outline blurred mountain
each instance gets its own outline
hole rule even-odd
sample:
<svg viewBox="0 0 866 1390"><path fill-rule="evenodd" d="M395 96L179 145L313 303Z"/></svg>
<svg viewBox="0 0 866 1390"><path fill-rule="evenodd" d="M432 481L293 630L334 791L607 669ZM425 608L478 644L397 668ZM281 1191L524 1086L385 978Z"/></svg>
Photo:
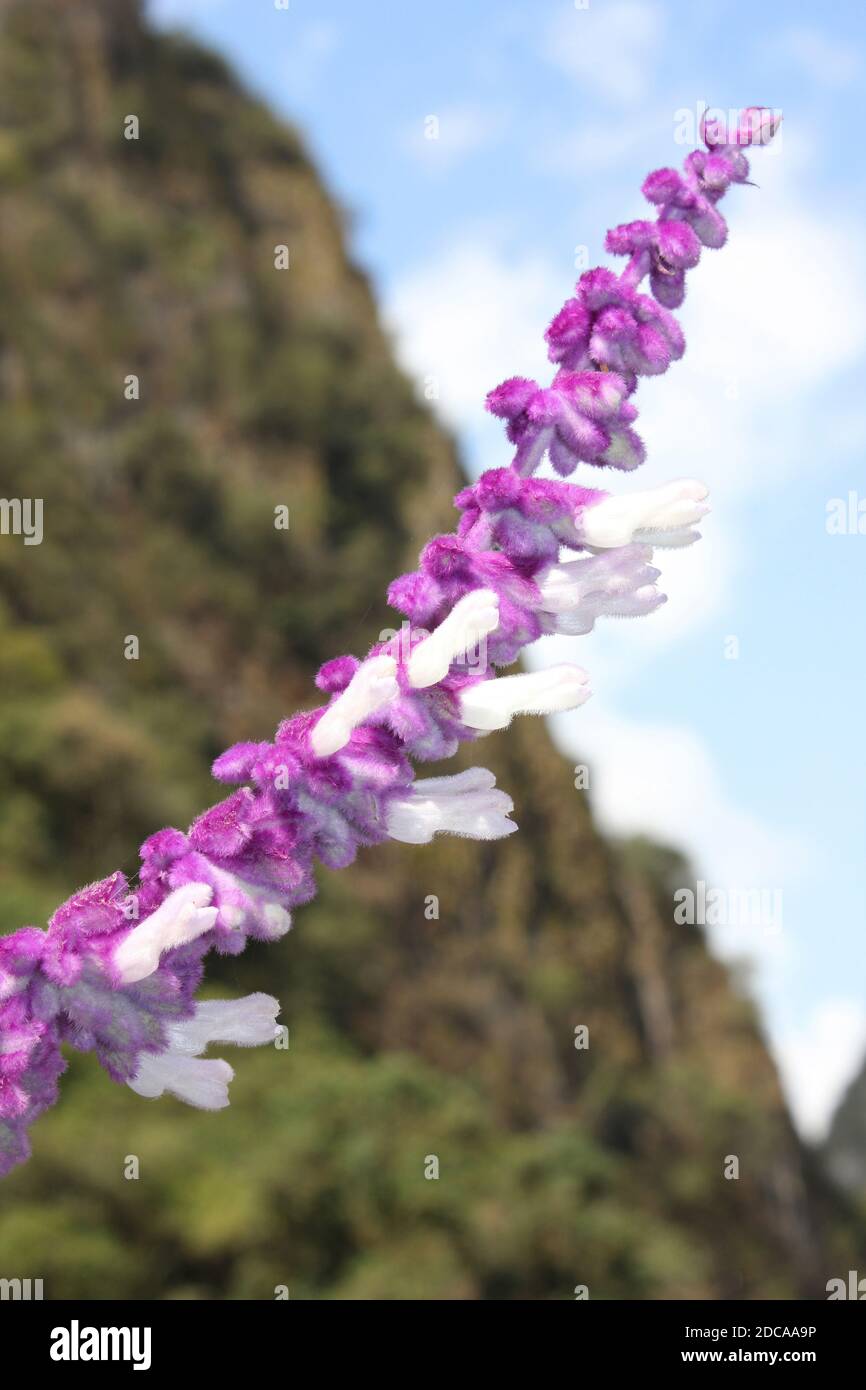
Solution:
<svg viewBox="0 0 866 1390"><path fill-rule="evenodd" d="M838 1184L866 1205L866 1059L863 1066L846 1090L834 1114L828 1134L823 1146L823 1156L828 1169Z"/></svg>
<svg viewBox="0 0 866 1390"><path fill-rule="evenodd" d="M326 657L366 647L390 621L383 592L433 530L453 527L450 499L461 483L454 450L395 366L367 281L347 256L343 221L295 134L243 91L218 56L147 29L133 0L7 0L0 8L0 451L3 496L44 499L44 542L0 536L0 932L44 919L80 883L134 865L135 846L163 823L183 825L220 794L207 773L212 757L232 740L269 737L282 715L315 702L311 676ZM850 1259L844 1220L794 1134L752 1005L694 929L672 925L672 889L691 877L678 855L646 843L606 844L594 826L589 802L540 723L526 722L472 750L514 796L521 833L504 843L380 847L340 874L322 873L322 891L283 943L211 964L215 993L267 989L282 999L291 1047L239 1054L231 1109L213 1116L116 1088L88 1058L72 1058L60 1103L34 1130L34 1158L0 1190L0 1276L44 1278L46 1297L272 1298L281 1284L296 1298L571 1298L580 1284L594 1297L798 1297L816 1293ZM290 507L290 530L274 529L274 507ZM274 268L278 245L289 247L290 269ZM739 1180L724 1177L730 1155L739 1158Z"/></svg>

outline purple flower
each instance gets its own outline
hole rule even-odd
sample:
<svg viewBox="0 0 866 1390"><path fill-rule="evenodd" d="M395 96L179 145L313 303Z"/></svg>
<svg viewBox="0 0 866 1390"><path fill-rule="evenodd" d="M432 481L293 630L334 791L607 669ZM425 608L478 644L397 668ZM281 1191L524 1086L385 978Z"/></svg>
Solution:
<svg viewBox="0 0 866 1390"><path fill-rule="evenodd" d="M488 470L474 486L465 489L455 497L455 504L464 514L473 530L480 517L486 518L490 540L498 546L518 572L533 575L557 558L560 546L579 547L582 543L582 517L585 510L600 502L607 494L571 484L523 477L513 469Z"/></svg>
<svg viewBox="0 0 866 1390"><path fill-rule="evenodd" d="M668 309L675 309L682 304L685 293L685 272L698 264L701 250L700 239L688 222L671 218L653 222L641 220L621 225L607 232L604 249L615 255L626 255L631 258L623 275L629 285L649 273L650 288L657 301Z"/></svg>
<svg viewBox="0 0 866 1390"><path fill-rule="evenodd" d="M628 382L613 372L561 370L547 389L526 378L510 378L487 396L487 410L508 422L507 436L517 447L512 466L522 475L532 474L547 453L554 468L562 476L570 475L581 461L630 471L644 460L643 444L630 427L638 412L628 400Z"/></svg>
<svg viewBox="0 0 866 1390"><path fill-rule="evenodd" d="M403 576L393 582L387 595L390 605L407 616L415 628L425 631L436 629L460 599L477 589L490 590L498 594L499 626L487 635L485 647L486 662L493 666L512 664L523 647L540 637L541 631L536 615L538 592L530 577L519 571L502 551L473 549L473 537L480 543L488 544L486 515L470 507L464 512L460 527L462 535L436 538L422 550L419 570Z"/></svg>
<svg viewBox="0 0 866 1390"><path fill-rule="evenodd" d="M549 359L570 371L605 370L616 373L625 380L630 392L634 390L639 375L656 375L666 371L671 362L681 357L685 347L684 337L673 315L648 296L640 294L609 270L599 268L585 272L576 285L576 297L567 301L548 327L546 335Z"/></svg>

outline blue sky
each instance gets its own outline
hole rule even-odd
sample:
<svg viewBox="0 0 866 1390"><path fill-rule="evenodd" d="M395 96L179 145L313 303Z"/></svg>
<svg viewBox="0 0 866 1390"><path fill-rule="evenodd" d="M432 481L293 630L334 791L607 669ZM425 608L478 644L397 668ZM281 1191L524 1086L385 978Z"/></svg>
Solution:
<svg viewBox="0 0 866 1390"><path fill-rule="evenodd" d="M648 620L612 623L583 639L550 639L542 659L577 659L593 676L594 699L553 730L568 754L591 765L590 793L601 820L616 832L642 830L692 851L698 875L714 888L782 891L782 929L716 927L712 938L727 957L753 959L753 983L799 1122L816 1134L866 1047L866 1012L863 602L866 591L866 404L866 267L862 253L866 183L860 126L866 54L866 10L855 0L770 7L731 0L725 6L645 0L482 0L409 5L403 0L288 0L151 0L151 13L160 24L185 27L226 54L256 91L300 126L332 190L354 216L353 252L372 276L402 359L420 383L435 382L437 411L456 433L470 472L507 462L506 442L482 410L485 391L513 373L549 377L541 333L583 267L601 262L604 230L642 213L639 185L648 169L682 161L702 107L767 104L786 113L780 141L752 158L753 187L732 189L723 204L732 235L722 252L705 252L682 312L688 355L663 378L641 384L636 401L650 460L637 478L605 480L615 491L688 475L711 484L714 508L697 547L656 556L670 603ZM864 504L863 534L828 534L827 505L853 491Z"/></svg>

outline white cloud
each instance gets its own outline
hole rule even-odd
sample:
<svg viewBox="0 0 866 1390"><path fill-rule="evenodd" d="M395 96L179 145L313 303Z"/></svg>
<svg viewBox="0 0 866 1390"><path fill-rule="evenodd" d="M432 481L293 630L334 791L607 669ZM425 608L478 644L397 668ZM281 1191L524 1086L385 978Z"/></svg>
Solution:
<svg viewBox="0 0 866 1390"><path fill-rule="evenodd" d="M703 104L697 103L688 123L684 125L681 111L673 111L669 97L648 99L642 103L639 117L628 107L600 112L597 103L582 107L575 123L565 126L542 115L534 138L526 151L530 167L545 173L559 175L568 181L583 180L586 191L592 191L598 179L590 182L590 176L607 175L602 186L609 190L613 180L611 176L616 166L626 166L621 175L629 180L631 201L639 200L638 181L641 171L665 162L664 142L671 144L669 162L679 164L693 144L682 145L684 133L695 143Z"/></svg>
<svg viewBox="0 0 866 1390"><path fill-rule="evenodd" d="M709 749L696 732L681 725L626 719L602 701L592 702L577 712L555 716L551 722L557 744L591 763L591 799L600 824L618 835L647 833L657 840L675 845L692 857L698 875L730 887L782 887L806 867L808 850L796 839L773 829L730 799Z"/></svg>
<svg viewBox="0 0 866 1390"><path fill-rule="evenodd" d="M657 584L669 601L648 620L600 625L599 634L603 643L625 649L628 657L628 671L632 672L652 655L657 655L694 632L706 628L718 618L744 562L740 539L721 515L712 514L700 525L701 540L686 549L655 550L652 563L662 572ZM692 468L692 473L701 476L701 469Z"/></svg>
<svg viewBox="0 0 866 1390"><path fill-rule="evenodd" d="M706 924L708 939L719 958L753 970L757 989L763 991L769 981L789 977L801 954L790 919L801 877L814 867L815 850L796 834L781 831L736 801L727 790L712 751L696 731L683 725L624 717L597 696L579 711L555 716L549 721L555 742L569 758L590 766L589 792L596 821L603 830L621 838L639 834L684 853L693 875L679 887L695 889L698 880L726 894L760 893L760 919ZM596 662L589 662L594 690L601 693Z"/></svg>
<svg viewBox="0 0 866 1390"><path fill-rule="evenodd" d="M552 64L611 103L633 106L643 100L647 91L662 31L661 12L650 0L607 0L606 4L590 4L586 9L566 8L552 20L545 33L542 45L542 55Z"/></svg>
<svg viewBox="0 0 866 1390"><path fill-rule="evenodd" d="M661 573L656 585L667 597L667 603L649 616L635 619L599 619L591 636L544 638L532 648L541 664L569 660L588 665L593 673L595 688L607 704L634 685L650 661L677 662L673 649L687 637L714 624L719 635L719 660L723 656L721 641L725 634L723 620L730 591L746 561L744 549L739 538L718 515L711 515L701 525L702 540L686 548L653 551L652 563ZM618 481L608 485L617 488Z"/></svg>
<svg viewBox="0 0 866 1390"><path fill-rule="evenodd" d="M866 346L866 281L859 252L860 233L837 214L828 219L806 205L790 186L798 160L796 138L789 138L784 160L761 162L765 152L756 152L752 168L760 187L731 190L723 206L730 222L730 240L721 252L705 251L698 269L690 278L689 293L681 314L688 352L666 378L641 383L639 424L650 451L645 477L695 474L728 499L776 485L782 478L826 470L828 455L813 443L827 437L814 426L817 413L833 418L835 404L846 407L846 428L855 433L865 418L841 397L832 400L832 374L855 364ZM676 392L677 408L670 409L670 392Z"/></svg>
<svg viewBox="0 0 866 1390"><path fill-rule="evenodd" d="M779 51L799 67L807 76L820 85L837 89L853 82L862 70L862 54L852 43L834 39L814 28L799 27L789 31L777 40Z"/></svg>
<svg viewBox="0 0 866 1390"><path fill-rule="evenodd" d="M810 1138L819 1139L824 1135L836 1105L861 1064L866 1046L866 1009L860 1000L845 997L826 999L817 1004L796 1029L783 1034L774 1049L784 1085L801 1131Z"/></svg>
<svg viewBox="0 0 866 1390"><path fill-rule="evenodd" d="M463 159L495 143L507 127L502 111L471 104L461 104L448 107L418 119L404 131L402 141L404 148L431 170L445 171ZM437 125L431 125L434 118Z"/></svg>
<svg viewBox="0 0 866 1390"><path fill-rule="evenodd" d="M396 335L398 352L405 366L420 381L435 375L439 385L438 410L452 426L476 431L483 422L485 394L507 377L520 374L532 376L550 374L542 332L569 288L542 257L530 256L511 260L479 232L459 240L439 259L420 266L397 283L388 299L388 319ZM503 433L498 423L494 434Z"/></svg>
<svg viewBox="0 0 866 1390"><path fill-rule="evenodd" d="M551 135L540 143L538 151L533 156L533 163L541 170L571 179L580 178L607 169L628 159L648 143L645 125L629 117L612 121L585 123L568 133Z"/></svg>

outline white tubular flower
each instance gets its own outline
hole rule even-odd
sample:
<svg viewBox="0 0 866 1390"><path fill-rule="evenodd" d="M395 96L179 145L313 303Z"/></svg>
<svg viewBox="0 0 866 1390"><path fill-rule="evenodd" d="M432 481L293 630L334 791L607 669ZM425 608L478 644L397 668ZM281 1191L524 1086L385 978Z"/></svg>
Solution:
<svg viewBox="0 0 866 1390"><path fill-rule="evenodd" d="M514 804L507 794L496 787L494 774L485 768L474 768L455 775L438 778L421 779L415 783L408 798L390 803L387 816L387 830L391 839L412 844L429 843L437 832L447 832L474 839L487 840L502 838L514 832L518 826L508 818Z"/></svg>
<svg viewBox="0 0 866 1390"><path fill-rule="evenodd" d="M195 1056L203 1052L210 1042L225 1042L243 1046L255 1046L272 1042L278 1033L276 1018L281 1008L278 999L262 993L256 993L237 999L204 1001L197 1004L195 1013L192 1018L168 1025L167 1031L171 1052Z"/></svg>
<svg viewBox="0 0 866 1390"><path fill-rule="evenodd" d="M311 745L317 757L327 757L337 752L347 744L355 727L381 706L397 696L398 690L396 677L397 665L395 658L382 653L365 661L358 669L347 687L325 711L313 730L311 737Z"/></svg>
<svg viewBox="0 0 866 1390"><path fill-rule="evenodd" d="M201 1109L214 1110L224 1108L229 1105L228 1086L234 1075L232 1067L221 1059L202 1059L172 1052L159 1054L143 1054L135 1077L127 1083L136 1094L149 1099L156 1099L167 1091L186 1103Z"/></svg>
<svg viewBox="0 0 866 1390"><path fill-rule="evenodd" d="M575 665L564 664L536 672L518 674L480 682L464 690L460 695L461 719L468 727L486 731L506 728L516 713L548 714L579 707L591 696L587 672Z"/></svg>
<svg viewBox="0 0 866 1390"><path fill-rule="evenodd" d="M708 488L698 481L685 479L670 482L653 489L619 496L610 496L584 511L581 518L583 539L590 547L603 549L628 545L633 540L646 540L657 546L687 544L698 537L692 526L710 511L710 507L704 500L708 495Z"/></svg>
<svg viewBox="0 0 866 1390"><path fill-rule="evenodd" d="M124 985L136 982L154 973L163 952L193 940L213 927L218 914L217 909L209 906L212 896L212 888L206 883L193 883L184 885L170 893L159 907L128 934L114 952L113 961Z"/></svg>
<svg viewBox="0 0 866 1390"><path fill-rule="evenodd" d="M410 684L417 689L435 684L446 676L452 662L470 650L499 625L499 596L491 589L477 589L463 596L434 632L416 646L409 657L408 670Z"/></svg>
<svg viewBox="0 0 866 1390"><path fill-rule="evenodd" d="M583 635L591 631L597 618L601 616L630 617L650 613L666 600L654 584L660 572L651 565L652 549L647 545L634 544L603 551L588 557L552 565L539 584L541 596L540 612L547 631L572 635Z"/></svg>
<svg viewBox="0 0 866 1390"><path fill-rule="evenodd" d="M216 1000L199 1003L192 1018L168 1026L169 1049L161 1054L142 1054L135 1077L128 1083L132 1090L144 1098L157 1098L167 1091L186 1103L202 1109L215 1110L229 1105L228 1085L235 1075L230 1065L222 1059L202 1059L198 1056L212 1041L229 1042L243 1046L254 1046L272 1042L278 1031L276 1017L281 1007L275 998L258 993L235 1000Z"/></svg>

